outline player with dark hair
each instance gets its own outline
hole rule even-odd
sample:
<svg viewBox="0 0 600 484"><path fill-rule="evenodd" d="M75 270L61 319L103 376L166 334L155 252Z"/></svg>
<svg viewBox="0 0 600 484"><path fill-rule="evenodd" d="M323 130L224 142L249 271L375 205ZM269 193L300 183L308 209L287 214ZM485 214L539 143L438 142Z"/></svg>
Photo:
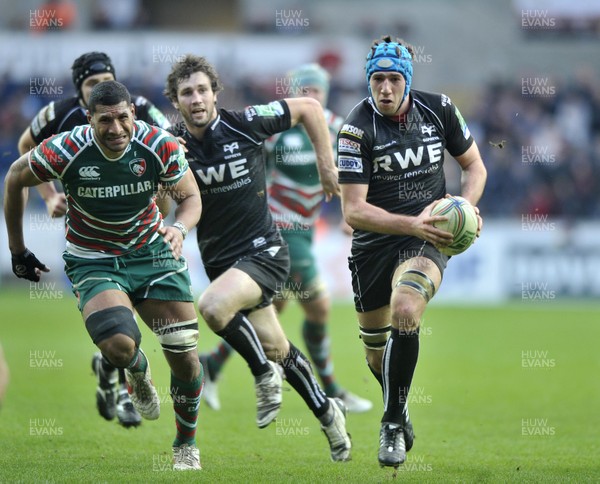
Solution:
<svg viewBox="0 0 600 484"><path fill-rule="evenodd" d="M160 401L151 380L148 360L140 347L141 335L134 316L134 308L157 336L171 370L171 391L176 419L176 435L173 445L175 470L200 469L200 459L195 437L203 373L197 355L198 327L187 263L181 254L186 228L197 223L201 212L201 201L197 186L178 141L162 129L134 119L135 107L125 86L115 81L105 81L93 88L88 101L88 125L80 126L46 140L12 164L6 177L4 207L13 271L17 277L39 282L41 273L50 270L27 249L24 239L22 221L29 187L55 179L62 181L67 200L65 270L72 284L87 331L106 359L116 368L124 368L131 400L143 417L156 420L160 413ZM159 185L176 201L175 224L165 227L155 199Z"/></svg>
<svg viewBox="0 0 600 484"><path fill-rule="evenodd" d="M320 104L311 98L296 98L248 107L242 112L216 108L217 96L222 87L215 69L202 57L187 55L173 66L166 83L165 93L182 116L183 122L173 127L172 132L186 141L188 159L201 192L203 212L197 228L198 243L206 272L211 282L198 301L199 310L209 327L220 336L246 360L254 377L257 399L257 426L262 429L275 419L281 404L281 385L280 364L289 383L297 391L320 422L329 442L332 461L347 461L350 457L351 443L345 428L345 407L339 399L328 399L313 375L309 361L285 336L272 303L273 296L286 279L289 271L289 255L286 244L275 225L267 203L263 141L275 133L284 131L299 123L303 124L315 148L319 173L325 195L330 197L339 191L329 132Z"/></svg>
<svg viewBox="0 0 600 484"><path fill-rule="evenodd" d="M276 134L265 143L267 153L269 206L279 230L289 247L291 264L290 274L279 295L273 300L277 311L281 313L289 299L297 299L304 313L302 334L306 347L327 395L341 399L349 412L361 413L372 409L372 403L341 387L335 376L328 327L330 300L325 286L319 275L315 258L312 252L315 225L323 199L323 192L319 179L313 145L305 129L299 124L284 132ZM315 98L322 105L334 147L343 119L326 108L330 82L328 71L315 63L299 66L288 73L291 94L297 97L304 96ZM212 409L220 408L217 389L217 378L224 362L231 352L229 345L221 342L216 348L200 357L206 372L203 398Z"/></svg>
<svg viewBox="0 0 600 484"><path fill-rule="evenodd" d="M109 80L116 80L116 73L111 59L106 53L93 51L85 53L76 59L71 67L73 83L76 89L76 94L69 98L51 102L40 110L29 125L21 135L18 144L19 154L24 154L52 135L71 130L76 127L88 123L86 113L89 98L92 88L98 83ZM133 96L137 119L162 128L167 129L170 125L164 114L143 96ZM51 216L62 216L65 212L65 201L64 194L56 191L53 184L41 184L38 189L45 201Z"/></svg>
<svg viewBox="0 0 600 484"><path fill-rule="evenodd" d="M96 51L83 54L75 60L72 66L72 80L77 92L75 96L61 100L51 102L40 110L22 134L18 144L19 153L22 155L46 139L54 135L88 123L86 112L91 91L98 83L116 79L115 69L109 55ZM92 366L97 378L96 400L98 411L105 419L110 420L117 416L119 423L127 427L140 425L142 420L130 401L127 391L124 371L115 369L99 352L93 356ZM160 110L142 96L133 96L136 118L156 126L166 129L171 125ZM46 204L49 214L53 217L64 216L66 209L65 194L56 190L52 182L39 184L37 188ZM168 210L168 200L161 196L157 200L163 216ZM117 377L119 384L117 388Z"/></svg>
<svg viewBox="0 0 600 484"><path fill-rule="evenodd" d="M378 458L380 465L397 467L405 461L407 451L412 447L414 435L406 403L418 357L420 321L427 304L439 287L448 258L436 249L452 242L452 234L435 228L434 223L446 217L430 216L434 205L447 194L443 166L445 149L456 159L462 171L462 196L475 206L482 195L486 178L486 171L478 149L460 112L447 96L411 89L413 70L412 47L401 40L394 41L388 36L373 44L366 61L366 77L370 95L356 105L347 117L338 137L338 165L345 221L354 229L349 267L351 271L356 312L369 367L382 386L384 403Z"/></svg>

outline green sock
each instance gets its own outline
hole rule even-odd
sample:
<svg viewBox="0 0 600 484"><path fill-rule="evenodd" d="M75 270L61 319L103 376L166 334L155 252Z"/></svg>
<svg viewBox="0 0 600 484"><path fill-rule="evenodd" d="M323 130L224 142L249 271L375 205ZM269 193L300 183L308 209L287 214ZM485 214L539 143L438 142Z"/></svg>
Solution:
<svg viewBox="0 0 600 484"><path fill-rule="evenodd" d="M222 368L229 357L234 350L231 346L224 341L221 341L208 355L204 355L206 359L207 365L206 369L208 372L211 380L216 380Z"/></svg>
<svg viewBox="0 0 600 484"><path fill-rule="evenodd" d="M331 356L330 339L328 335L328 330L327 325L312 322L305 319L303 326L302 333L306 347L318 375L322 382L326 394L330 397L338 396L342 390L335 379L333 362Z"/></svg>
<svg viewBox="0 0 600 484"><path fill-rule="evenodd" d="M190 382L185 382L176 378L171 372L171 382L170 393L172 398L175 413L177 433L172 447L177 447L185 444L196 445L195 437L197 428L197 423L201 392L204 379L204 374L201 364L199 377Z"/></svg>
<svg viewBox="0 0 600 484"><path fill-rule="evenodd" d="M135 373L140 372L145 372L148 366L148 361L143 351L138 347L132 359L127 367L130 371Z"/></svg>

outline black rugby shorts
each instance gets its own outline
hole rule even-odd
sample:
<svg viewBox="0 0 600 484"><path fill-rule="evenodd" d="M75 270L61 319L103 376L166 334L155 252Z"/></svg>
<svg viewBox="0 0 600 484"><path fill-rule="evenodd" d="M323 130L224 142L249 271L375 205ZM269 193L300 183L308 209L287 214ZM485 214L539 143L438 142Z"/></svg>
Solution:
<svg viewBox="0 0 600 484"><path fill-rule="evenodd" d="M352 251L352 255L348 258L349 268L351 272L355 307L357 312L365 312L375 310L390 304L392 289L392 277L398 266L407 260L416 257L425 257L435 263L443 275L449 257L442 254L430 243L415 237L403 237L396 243L383 246L372 247L366 250Z"/></svg>
<svg viewBox="0 0 600 484"><path fill-rule="evenodd" d="M255 309L259 309L270 305L275 294L283 289L285 283L288 277L290 269L290 263L289 250L287 244L283 240L280 245L269 247L261 251L249 254L237 260L233 265L217 267L205 267L208 278L212 281L218 277L227 270L231 268L235 268L244 272L250 276L262 289L263 297L262 301Z"/></svg>

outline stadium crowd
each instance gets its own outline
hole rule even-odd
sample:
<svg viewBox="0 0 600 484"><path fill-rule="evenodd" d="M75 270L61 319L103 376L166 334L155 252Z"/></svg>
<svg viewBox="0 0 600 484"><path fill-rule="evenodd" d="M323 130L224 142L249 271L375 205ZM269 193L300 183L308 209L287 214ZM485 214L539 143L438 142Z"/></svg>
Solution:
<svg viewBox="0 0 600 484"><path fill-rule="evenodd" d="M571 219L594 217L600 215L600 203L596 195L599 187L600 175L600 93L597 77L586 71L581 71L572 82L561 85L549 79L522 77L517 83L490 83L483 91L474 111L464 114L475 137L481 140L480 147L488 172L486 191L479 205L483 213L493 216L540 214Z"/></svg>
<svg viewBox="0 0 600 484"><path fill-rule="evenodd" d="M550 78L524 77L507 81L489 82L476 96L478 100L463 108L463 113L475 138L480 140L480 148L489 173L485 194L479 204L482 213L492 217L521 216L527 214L536 214L573 219L594 217L600 215L600 202L596 195L600 187L600 80L591 72L582 70L569 82L560 83ZM29 87L4 77L0 81L0 104L3 108L0 112L0 172L4 175L9 165L17 156L17 142L20 134L41 107L54 98L41 95L31 95ZM227 105L228 96L235 98L235 103L249 104L273 99L272 86L250 86L245 82L243 86L227 85L223 96ZM163 95L161 85L151 85L140 79L125 79L128 88L147 97L160 109L176 118L174 110ZM347 115L336 108L336 86L332 84L331 105L332 111ZM66 87L60 97L70 95L71 83L68 78L58 84ZM325 210L325 214L337 219L338 211L332 206L333 214ZM357 101L365 94L358 88L354 94Z"/></svg>

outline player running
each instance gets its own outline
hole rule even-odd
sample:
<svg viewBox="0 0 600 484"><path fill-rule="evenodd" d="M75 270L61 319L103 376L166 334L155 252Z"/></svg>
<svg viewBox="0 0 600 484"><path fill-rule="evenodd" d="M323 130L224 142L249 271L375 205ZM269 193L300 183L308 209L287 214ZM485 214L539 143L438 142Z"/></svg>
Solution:
<svg viewBox="0 0 600 484"><path fill-rule="evenodd" d="M165 93L185 121L172 128L172 132L186 142L188 160L200 189L204 209L196 231L204 267L211 282L198 301L199 311L211 329L220 336L246 360L254 377L257 399L257 426L262 429L275 419L281 404L281 385L280 364L289 383L297 391L320 422L329 442L332 461L350 460L351 443L345 428L345 408L340 400L327 398L314 377L308 360L286 337L279 323L271 298L286 279L289 271L289 255L286 244L275 225L267 204L265 169L262 150L264 140L299 123L304 125L316 149L319 172L325 193L329 197L338 193L337 177L328 129L320 105L310 98L299 98L248 107L243 111L216 109L217 95L222 88L217 72L203 57L188 55L173 66L167 80Z"/></svg>
<svg viewBox="0 0 600 484"><path fill-rule="evenodd" d="M314 149L306 130L299 124L286 131L275 135L264 144L268 155L267 165L270 176L268 182L269 206L281 234L289 246L291 265L289 278L280 289L283 295L275 298L274 303L278 313L284 310L288 299L297 299L302 308L304 315L302 334L306 347L328 397L341 398L349 412L361 413L372 409L372 403L342 388L335 378L328 327L330 300L325 286L318 273L315 257L312 253L314 226L319 215L323 197L323 191L319 178ZM291 71L288 76L292 94L314 98L324 107L326 106L329 90L329 73L317 64L305 64ZM216 348L200 357L206 372L203 397L209 406L217 411L220 407L217 389L217 379L224 363L231 353L231 346L221 342ZM337 135L344 119L324 108L324 115L328 125L332 142L335 148Z"/></svg>
<svg viewBox="0 0 600 484"><path fill-rule="evenodd" d="M91 91L96 84L109 80L116 80L115 68L109 56L102 52L89 52L83 54L75 60L72 66L72 80L77 92L73 97L51 102L40 110L20 137L18 145L19 153L24 154L47 138L88 123L86 112ZM115 369L100 353L95 353L92 362L92 367L97 377L96 402L99 414L107 420L113 420L116 415L120 424L126 427L141 425L142 419L132 404L127 391L124 371ZM171 125L160 110L142 96L132 96L136 118L156 126L166 129ZM65 194L56 190L52 182L40 184L36 187L47 205L48 214L53 217L62 217L66 210ZM164 215L167 205L161 205L162 201L169 202L162 197L157 200Z"/></svg>
<svg viewBox="0 0 600 484"><path fill-rule="evenodd" d="M435 248L451 243L452 234L435 228L432 223L446 218L431 215L432 208L446 193L443 165L445 149L456 159L462 171L462 196L475 205L482 195L486 178L486 170L477 147L460 112L447 96L411 89L413 47L400 40L393 41L388 36L373 44L366 61L366 75L370 95L353 108L341 129L338 139L338 165L345 221L354 229L349 265L352 275L355 306L369 367L382 386L384 403L378 458L380 465L397 467L405 461L407 451L412 447L414 435L406 404L419 350L419 325L427 304L439 287L448 258Z"/></svg>
<svg viewBox="0 0 600 484"><path fill-rule="evenodd" d="M126 87L115 81L105 81L93 87L88 103L90 125L80 126L44 141L36 148L13 163L6 177L4 206L13 271L18 277L39 282L41 273L50 270L25 247L22 224L28 187L56 179L62 181L67 201L65 267L89 334L104 356L115 367L124 368L132 402L143 417L154 420L160 416L160 401L151 380L148 360L140 347L141 335L134 316L133 307L157 336L171 370L171 392L176 418L176 436L173 444L174 470L201 469L195 437L203 373L197 355L198 328L186 259L180 256L186 228L199 222L202 201L179 142L162 129L134 120L135 109ZM178 204L173 226L165 226L155 200L159 183Z"/></svg>

